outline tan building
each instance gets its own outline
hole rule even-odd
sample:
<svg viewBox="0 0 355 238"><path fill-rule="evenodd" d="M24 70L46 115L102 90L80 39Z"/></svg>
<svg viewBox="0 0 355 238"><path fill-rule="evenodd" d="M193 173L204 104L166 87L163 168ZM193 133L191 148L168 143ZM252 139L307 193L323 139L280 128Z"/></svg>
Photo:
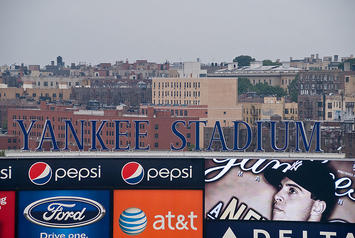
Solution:
<svg viewBox="0 0 355 238"><path fill-rule="evenodd" d="M25 93L24 95L34 99L35 100L37 100L41 98L50 98L52 102L53 101L59 101L63 100L66 101L70 99L71 93L71 89L47 88L49 89L33 88L29 88L23 93Z"/></svg>
<svg viewBox="0 0 355 238"><path fill-rule="evenodd" d="M275 97L265 97L263 102L245 102L241 103L243 108L243 121L252 124L260 120L270 120L272 116L276 115L280 116L282 120L298 120L298 108L297 103L285 103L284 98L282 98L279 100Z"/></svg>
<svg viewBox="0 0 355 238"><path fill-rule="evenodd" d="M157 105L207 105L207 113L206 118L200 118L208 121L207 126L209 127L214 125L216 121L220 121L221 126L233 126L232 120L233 121L242 119L241 106L238 102L238 83L237 78L153 78L152 85L152 104Z"/></svg>
<svg viewBox="0 0 355 238"><path fill-rule="evenodd" d="M23 77L23 81L27 84L33 83L34 87L39 88L45 89L58 88L65 88L80 87L84 86L82 82L83 82L84 78L74 77L61 77L47 76L41 75L39 76L27 76Z"/></svg>
<svg viewBox="0 0 355 238"><path fill-rule="evenodd" d="M9 88L0 88L0 100L9 100L18 98L22 97L29 98L36 100L38 100L42 97L44 99L49 99L52 101L69 100L71 95L71 89L66 89L50 88L46 89L36 88L17 88L11 87Z"/></svg>
<svg viewBox="0 0 355 238"><path fill-rule="evenodd" d="M21 88L9 87L3 87L1 88L0 89L0 100L8 100L15 99L23 95L23 89Z"/></svg>
<svg viewBox="0 0 355 238"><path fill-rule="evenodd" d="M343 76L345 77L345 95L348 96L355 96L355 75L347 75Z"/></svg>

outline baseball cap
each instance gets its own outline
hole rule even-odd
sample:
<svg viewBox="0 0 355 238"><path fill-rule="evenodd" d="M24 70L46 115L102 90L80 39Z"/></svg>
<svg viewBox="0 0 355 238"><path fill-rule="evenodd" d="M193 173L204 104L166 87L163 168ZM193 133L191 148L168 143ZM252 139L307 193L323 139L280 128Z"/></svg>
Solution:
<svg viewBox="0 0 355 238"><path fill-rule="evenodd" d="M326 202L328 206L332 206L335 201L335 183L333 178L331 174L331 169L325 164L318 161L313 161L303 160L294 162L291 166L287 171L283 172L281 166L277 169L267 169L264 174L265 179L271 184L275 186L278 186L283 178L287 177L310 192L315 198Z"/></svg>

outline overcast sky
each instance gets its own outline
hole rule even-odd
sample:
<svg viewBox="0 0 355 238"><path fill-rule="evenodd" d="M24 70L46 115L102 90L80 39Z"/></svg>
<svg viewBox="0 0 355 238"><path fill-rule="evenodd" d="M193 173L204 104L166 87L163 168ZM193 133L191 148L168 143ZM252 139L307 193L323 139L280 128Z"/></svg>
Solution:
<svg viewBox="0 0 355 238"><path fill-rule="evenodd" d="M193 61L200 57L202 62L230 62L236 56L243 54L251 55L258 60L269 59L289 60L290 55L294 58L302 58L313 53L322 56L334 55L347 56L355 53L355 0L349 0L149 0L99 0L95 1L85 0L0 0L0 65L18 63L46 65L60 54L66 64L82 62L94 64L128 59L131 63L139 58L155 62Z"/></svg>

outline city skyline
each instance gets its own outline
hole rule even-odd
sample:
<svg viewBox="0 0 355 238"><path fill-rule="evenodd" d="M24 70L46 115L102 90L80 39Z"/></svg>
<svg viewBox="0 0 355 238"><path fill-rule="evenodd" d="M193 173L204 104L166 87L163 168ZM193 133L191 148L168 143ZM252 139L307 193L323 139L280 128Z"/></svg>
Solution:
<svg viewBox="0 0 355 238"><path fill-rule="evenodd" d="M0 65L18 63L46 65L57 56L61 55L67 64L83 62L94 64L127 59L131 62L138 59L147 59L154 62L194 61L199 57L203 63L226 61L231 62L237 55L249 55L259 60L268 59L285 61L292 57L296 59L318 53L322 56L348 56L355 53L355 47L351 41L355 35L350 23L355 21L355 17L350 10L355 8L355 2L343 1L285 1L277 0L265 1L257 0L245 2L224 0L216 2L210 1L164 1L158 0L147 2L132 1L128 2L107 0L102 2L74 1L49 2L45 1L31 1L21 2L16 0L4 3L0 11L0 25L4 32L0 40Z"/></svg>

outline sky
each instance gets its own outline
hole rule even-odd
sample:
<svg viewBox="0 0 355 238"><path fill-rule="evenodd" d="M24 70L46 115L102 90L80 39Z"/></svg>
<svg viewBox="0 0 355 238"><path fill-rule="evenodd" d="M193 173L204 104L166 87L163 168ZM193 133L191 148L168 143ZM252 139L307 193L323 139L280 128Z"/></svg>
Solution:
<svg viewBox="0 0 355 238"><path fill-rule="evenodd" d="M83 0L0 0L0 65L18 63L47 65L60 54L66 64L84 62L91 64L97 64L101 62L113 62L128 59L130 63L142 58L156 63L184 61L195 61L199 57L202 63L219 62L231 62L237 55L249 55L259 60L269 59L274 60L279 59L286 61L291 57L298 59L317 53L322 57L335 55L344 56L355 55L355 0L204 0L101 0L97 1Z"/></svg>

